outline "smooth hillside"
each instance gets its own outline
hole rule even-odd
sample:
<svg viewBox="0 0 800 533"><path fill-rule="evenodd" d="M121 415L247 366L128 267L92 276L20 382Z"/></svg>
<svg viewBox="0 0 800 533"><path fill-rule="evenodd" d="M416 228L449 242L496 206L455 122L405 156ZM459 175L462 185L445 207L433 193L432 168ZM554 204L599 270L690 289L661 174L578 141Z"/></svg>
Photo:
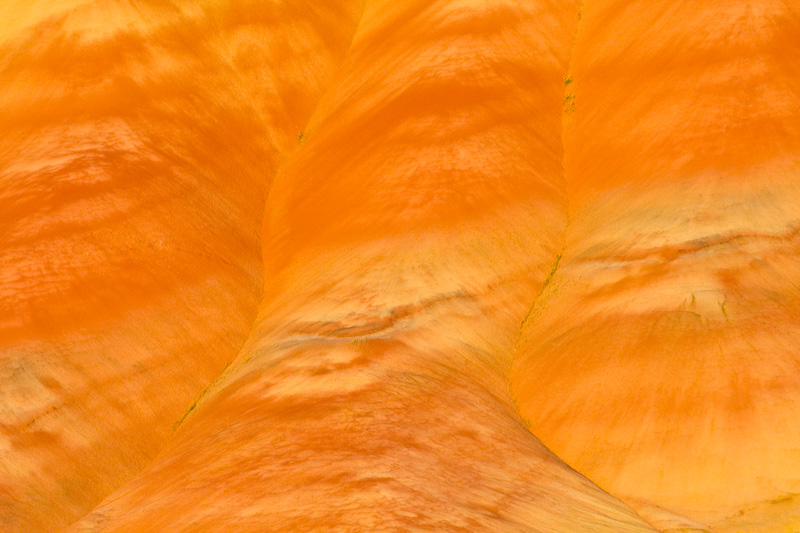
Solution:
<svg viewBox="0 0 800 533"><path fill-rule="evenodd" d="M602 0L583 3L565 98L565 170L570 207L566 245L555 273L527 322L514 371L514 392L535 434L568 464L643 512L657 507L722 531L796 532L800 518L796 496L800 491L800 290L800 156L800 5L794 2L728 0L712 4L695 0L664 3Z"/></svg>
<svg viewBox="0 0 800 533"><path fill-rule="evenodd" d="M234 0L219 2L10 1L0 4L0 386L0 531L26 533L53 530L74 522L153 459L186 409L239 351L256 314L262 283L260 232L265 195L283 153L292 146L351 39L360 7L349 2L327 2L325 8L298 1L261 3Z"/></svg>
<svg viewBox="0 0 800 533"><path fill-rule="evenodd" d="M369 1L338 81L306 129L296 152L281 170L269 195L264 227L265 296L253 331L239 359L215 383L185 420L168 449L138 477L119 490L69 531L412 531L653 531L628 508L561 462L527 431L510 398L507 380L513 348L533 294L538 294L563 242L566 208L561 162L561 100L576 7L544 2L442 0L401 2Z"/></svg>

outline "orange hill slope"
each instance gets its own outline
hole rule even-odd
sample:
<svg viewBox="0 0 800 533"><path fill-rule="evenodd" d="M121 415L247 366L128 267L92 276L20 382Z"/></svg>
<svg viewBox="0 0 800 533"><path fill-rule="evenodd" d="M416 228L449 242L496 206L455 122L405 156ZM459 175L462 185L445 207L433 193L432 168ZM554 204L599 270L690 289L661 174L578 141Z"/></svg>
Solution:
<svg viewBox="0 0 800 533"><path fill-rule="evenodd" d="M186 408L237 353L254 318L262 284L259 236L266 188L284 150L291 147L352 36L358 9L344 1L337 7L306 9L297 0L260 5L253 2L124 2L76 0L57 2L8 1L0 5L0 381L0 531L25 533L52 530L75 521L149 462L165 443Z"/></svg>
<svg viewBox="0 0 800 533"><path fill-rule="evenodd" d="M797 377L800 306L800 4L759 0L648 2L644 0L144 0L10 0L0 4L0 531L255 531L398 530L578 532L687 531L790 533L800 529L800 388Z"/></svg>
<svg viewBox="0 0 800 533"><path fill-rule="evenodd" d="M521 320L550 270L563 240L566 206L560 161L561 99L576 11L544 2L369 1L341 76L307 129L297 151L280 173L268 198L264 237L266 295L250 338L240 356L191 412L164 453L137 478L123 487L69 531L319 531L342 530L531 531L653 531L627 507L560 462L526 430L509 398L507 375Z"/></svg>
<svg viewBox="0 0 800 533"><path fill-rule="evenodd" d="M800 88L800 3L732 0L712 4L693 0L660 4L644 1L592 1L584 4L572 58L565 119L565 162L570 218L565 248L556 272L527 323L513 374L514 391L535 435L570 465L624 500L660 507L725 531L798 531L800 520L800 344Z"/></svg>

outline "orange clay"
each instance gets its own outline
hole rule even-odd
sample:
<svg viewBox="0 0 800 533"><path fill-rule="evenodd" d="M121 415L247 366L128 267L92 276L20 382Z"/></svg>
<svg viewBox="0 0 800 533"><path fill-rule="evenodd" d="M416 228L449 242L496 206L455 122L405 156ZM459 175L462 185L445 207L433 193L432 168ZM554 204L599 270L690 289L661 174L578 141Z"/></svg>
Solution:
<svg viewBox="0 0 800 533"><path fill-rule="evenodd" d="M295 146L296 138L352 37L359 9L345 2L305 10L298 0L257 5L253 2L119 2L109 1L31 2L19 0L0 5L0 289L0 531L9 532L51 531L77 520L154 458L189 405L235 356L256 313L262 282L259 233L265 194L283 153Z"/></svg>
<svg viewBox="0 0 800 533"><path fill-rule="evenodd" d="M241 355L203 397L158 460L73 527L71 531L357 531L653 531L627 507L563 464L531 435L517 415L506 385L513 347L532 294L539 291L563 239L566 207L560 165L561 97L576 12L543 2L369 2L341 71L303 135L298 148L276 178L267 202L264 237L266 295L255 325Z"/></svg>
<svg viewBox="0 0 800 533"><path fill-rule="evenodd" d="M534 531L551 533L647 531L792 532L800 527L798 331L800 192L800 7L784 1L519 0L146 0L9 0L0 7L0 528L6 531L284 531Z"/></svg>
<svg viewBox="0 0 800 533"><path fill-rule="evenodd" d="M729 0L712 4L695 0L660 4L643 1L586 1L573 49L568 93L574 95L565 115L565 164L570 216L565 249L554 278L537 302L517 353L513 384L523 415L531 420L533 432L567 463L647 516L659 508L719 531L796 532L800 516L800 426L797 422L800 403L800 301L799 296L800 158L800 6L784 2Z"/></svg>

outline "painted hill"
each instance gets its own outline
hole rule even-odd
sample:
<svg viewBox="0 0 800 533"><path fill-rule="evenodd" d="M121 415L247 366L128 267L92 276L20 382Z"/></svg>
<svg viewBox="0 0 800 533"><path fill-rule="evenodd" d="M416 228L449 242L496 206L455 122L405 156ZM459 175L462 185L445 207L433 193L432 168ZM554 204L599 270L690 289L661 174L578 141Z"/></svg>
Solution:
<svg viewBox="0 0 800 533"><path fill-rule="evenodd" d="M259 235L265 193L283 154L291 147L355 30L354 13L343 6L334 9L258 8L254 3L74 2L3 2L0 12L0 296L0 531L50 531L79 519L111 491L140 471L165 444L183 413L240 349L255 315L262 285ZM281 48L280 62L271 57Z"/></svg>
<svg viewBox="0 0 800 533"><path fill-rule="evenodd" d="M515 394L536 435L567 463L626 501L661 507L721 531L748 531L734 517L753 506L775 502L775 512L760 531L795 531L800 524L800 424L796 423L800 401L799 360L800 252L800 98L797 60L800 56L800 10L779 2L725 2L716 6L690 1L661 6L635 2L585 2L571 61L570 103L564 130L566 182L570 205L567 238L558 269L527 322L513 377Z"/></svg>
<svg viewBox="0 0 800 533"><path fill-rule="evenodd" d="M7 3L0 8L0 395L0 528L4 531L538 531L793 531L800 523L796 358L800 136L800 6L774 1L676 2L663 6L641 0L568 2L500 0L63 1Z"/></svg>

